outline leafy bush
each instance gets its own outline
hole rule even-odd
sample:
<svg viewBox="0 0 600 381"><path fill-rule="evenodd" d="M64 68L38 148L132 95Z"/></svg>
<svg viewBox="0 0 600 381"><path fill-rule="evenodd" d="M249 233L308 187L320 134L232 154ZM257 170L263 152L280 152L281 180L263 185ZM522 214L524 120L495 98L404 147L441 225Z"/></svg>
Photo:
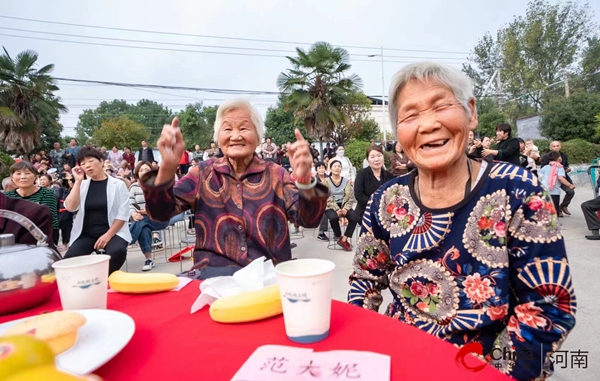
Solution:
<svg viewBox="0 0 600 381"><path fill-rule="evenodd" d="M582 139L573 139L563 143L561 151L567 155L570 165L575 164L589 164L596 158L600 157L600 145L596 144L590 143Z"/></svg>
<svg viewBox="0 0 600 381"><path fill-rule="evenodd" d="M356 168L358 170L362 168L363 161L366 156L366 151L370 145L370 141L365 141L353 140L345 146L345 156L349 158L352 163Z"/></svg>
<svg viewBox="0 0 600 381"><path fill-rule="evenodd" d="M593 94L582 92L573 94L570 98L558 100L551 103L544 109L540 125L540 130L543 135L551 139L565 141L575 139L583 139L594 142L600 142L600 135L596 135L596 131L598 124L596 117L600 112L600 94Z"/></svg>
<svg viewBox="0 0 600 381"><path fill-rule="evenodd" d="M551 142L551 140L543 139L539 140L534 140L534 144L538 147L540 154L541 155L543 155L549 151L549 147Z"/></svg>
<svg viewBox="0 0 600 381"><path fill-rule="evenodd" d="M15 161L13 160L11 156L4 152L0 152L0 181L5 178L9 176L9 169Z"/></svg>

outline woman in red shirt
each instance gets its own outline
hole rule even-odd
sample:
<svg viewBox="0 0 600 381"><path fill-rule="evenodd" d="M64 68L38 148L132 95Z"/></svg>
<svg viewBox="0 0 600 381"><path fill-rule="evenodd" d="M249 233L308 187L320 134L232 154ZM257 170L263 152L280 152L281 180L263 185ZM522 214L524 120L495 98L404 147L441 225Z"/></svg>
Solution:
<svg viewBox="0 0 600 381"><path fill-rule="evenodd" d="M180 175L184 177L187 173L189 169L189 162L190 164L189 156L187 150L184 150L180 159L179 163L179 167Z"/></svg>
<svg viewBox="0 0 600 381"><path fill-rule="evenodd" d="M127 161L128 165L129 163L129 168L135 168L135 156L136 155L132 154L131 149L130 147L125 147L125 151L123 155L122 156L123 160Z"/></svg>

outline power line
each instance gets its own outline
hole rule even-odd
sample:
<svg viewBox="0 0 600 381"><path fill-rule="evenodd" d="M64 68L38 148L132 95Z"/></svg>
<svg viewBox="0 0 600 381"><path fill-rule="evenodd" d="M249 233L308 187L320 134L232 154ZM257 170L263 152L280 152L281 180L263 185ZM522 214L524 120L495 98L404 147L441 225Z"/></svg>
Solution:
<svg viewBox="0 0 600 381"><path fill-rule="evenodd" d="M1 18L51 24L90 28L111 30L133 32L180 36L206 38L222 39L227 40L248 41L270 43L305 45L313 45L313 43L289 41L234 37L205 35L171 32L123 28L71 23L34 19L0 15ZM449 54L470 54L469 52L447 51L424 50L418 49L411 49L389 48L384 47L383 50L397 51L430 53ZM381 50L381 47L367 46L336 45L338 46L346 48Z"/></svg>
<svg viewBox="0 0 600 381"><path fill-rule="evenodd" d="M226 55L262 57L277 58L286 58L282 55L233 52L211 51L207 51L183 49L161 48L145 46L121 45L95 42L81 41L75 41L47 38L17 35L0 33L0 36L46 41L58 42L74 44L96 46L115 47L122 48L161 51L181 52L192 53ZM351 61L360 62L378 63L382 61L363 59L351 59ZM384 62L393 63L413 63L416 61L394 60L384 60ZM459 62L448 62L448 64L462 64Z"/></svg>
<svg viewBox="0 0 600 381"><path fill-rule="evenodd" d="M269 91L236 90L230 89L203 88L191 87L144 84L139 84L116 82L102 81L79 79L62 78L56 77L55 80L65 81L87 83L95 83L115 86L119 86L133 88L158 88L163 89L186 90L209 92L213 93L230 94L257 95L265 94L266 95L279 95L279 92Z"/></svg>
<svg viewBox="0 0 600 381"><path fill-rule="evenodd" d="M0 27L0 29L16 31L20 32L33 33L48 35L54 35L81 38L95 39L109 41L114 41L140 43L165 45L194 47L207 48L228 49L252 51L257 51L278 52L290 54L296 54L295 50L287 50L277 49L244 47L215 45L195 44L168 42L145 40L128 39L75 34L61 33L23 29L6 27ZM437 57L415 56L384 55L385 58L423 59L454 60L462 60L462 57ZM369 54L356 54L350 53L351 56L369 57Z"/></svg>

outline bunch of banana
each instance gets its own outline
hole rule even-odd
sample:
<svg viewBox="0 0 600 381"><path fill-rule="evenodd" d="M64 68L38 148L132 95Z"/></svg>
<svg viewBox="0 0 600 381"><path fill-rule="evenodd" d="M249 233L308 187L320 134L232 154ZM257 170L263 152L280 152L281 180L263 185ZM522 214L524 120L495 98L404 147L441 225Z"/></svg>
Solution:
<svg viewBox="0 0 600 381"><path fill-rule="evenodd" d="M210 315L213 320L222 323L239 323L259 320L275 316L282 313L282 306L279 285L274 285L260 290L247 292L236 295L228 296L218 299L210 306Z"/></svg>

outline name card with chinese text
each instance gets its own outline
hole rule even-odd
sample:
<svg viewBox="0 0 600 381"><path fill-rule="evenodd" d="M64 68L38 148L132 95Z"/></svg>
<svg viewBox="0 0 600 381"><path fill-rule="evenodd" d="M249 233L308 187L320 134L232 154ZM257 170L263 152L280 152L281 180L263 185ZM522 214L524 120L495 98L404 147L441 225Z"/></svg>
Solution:
<svg viewBox="0 0 600 381"><path fill-rule="evenodd" d="M391 376L391 360L390 356L372 352L362 351L341 350L321 352L314 352L312 349L273 345L266 345L257 348L254 352L233 377L231 381L285 381L289 380L300 381L325 381L334 380L343 381L354 380L377 381L389 381Z"/></svg>

